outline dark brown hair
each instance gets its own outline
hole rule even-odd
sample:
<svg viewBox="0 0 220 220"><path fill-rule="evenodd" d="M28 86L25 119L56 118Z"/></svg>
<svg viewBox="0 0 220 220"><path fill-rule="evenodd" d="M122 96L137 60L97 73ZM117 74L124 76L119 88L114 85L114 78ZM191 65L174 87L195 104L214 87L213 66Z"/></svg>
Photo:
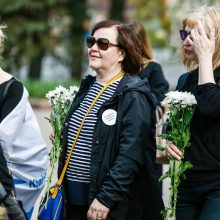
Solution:
<svg viewBox="0 0 220 220"><path fill-rule="evenodd" d="M147 33L142 24L141 24L137 22L132 22L129 24L132 29L134 33L137 37L141 43L142 45L142 57L144 58L144 62L147 63L152 60L153 60L154 57L153 54L151 45L147 35Z"/></svg>
<svg viewBox="0 0 220 220"><path fill-rule="evenodd" d="M117 28L118 32L118 37L117 42L120 47L124 52L125 56L122 62L122 70L131 74L138 74L142 68L143 67L142 50L141 44L139 40L132 31L131 27L127 24L124 24L118 21L110 20L107 21L102 21L96 24L93 28L91 32L92 35L94 35L95 31L101 28L109 28L114 26Z"/></svg>

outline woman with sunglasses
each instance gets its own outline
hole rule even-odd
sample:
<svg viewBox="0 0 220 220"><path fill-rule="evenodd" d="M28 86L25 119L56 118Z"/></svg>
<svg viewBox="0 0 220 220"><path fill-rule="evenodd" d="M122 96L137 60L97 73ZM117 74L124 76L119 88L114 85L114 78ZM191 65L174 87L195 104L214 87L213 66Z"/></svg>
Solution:
<svg viewBox="0 0 220 220"><path fill-rule="evenodd" d="M74 140L77 140L70 158L63 185L66 197L65 212L66 220L73 220L157 220L161 219L160 212L163 208L163 204L156 179L153 173L153 166L155 159L154 135L155 113L155 101L149 89L137 75L142 67L141 45L128 26L114 21L104 21L95 25L87 41L89 65L96 73L96 77L88 76L83 79L78 93L67 116L63 136L63 144L64 148L59 165L59 174L61 172ZM79 132L78 139L75 135Z"/></svg>
<svg viewBox="0 0 220 220"><path fill-rule="evenodd" d="M220 219L220 50L220 8L210 7L201 7L187 16L182 22L183 28L180 32L182 41L182 48L181 48L184 65L191 71L180 76L177 87L178 90L190 92L195 95L197 102L196 109L191 124L191 137L190 141L191 145L185 152L184 160L192 162L193 168L186 172L186 180L182 180L178 190L177 213L177 220L216 220ZM166 152L177 159L181 159L181 153L176 146L169 142L166 147Z"/></svg>

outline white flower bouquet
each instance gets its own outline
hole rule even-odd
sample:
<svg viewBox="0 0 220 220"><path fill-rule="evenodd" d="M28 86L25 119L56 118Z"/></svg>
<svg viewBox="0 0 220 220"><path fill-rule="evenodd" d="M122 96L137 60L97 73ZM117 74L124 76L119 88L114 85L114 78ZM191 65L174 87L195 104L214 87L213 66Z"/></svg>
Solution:
<svg viewBox="0 0 220 220"><path fill-rule="evenodd" d="M174 145L176 145L183 155L184 156L185 149L190 146L190 123L193 116L194 110L195 110L196 100L193 94L187 92L171 91L166 94L166 98L160 103L167 109L168 120L171 128L167 133L162 135L163 138L167 140L172 141ZM178 190L178 186L180 182L180 178L186 178L184 172L188 169L192 168L192 164L189 161L177 160L170 156L169 159L169 170L165 174L160 177L160 181L168 177L171 179L170 193L168 202L168 206L161 212L165 220L166 220L170 217L175 220L176 218L176 206Z"/></svg>
<svg viewBox="0 0 220 220"><path fill-rule="evenodd" d="M49 174L47 181L46 192L48 192L50 187L54 170L56 164L61 154L62 148L61 142L63 129L64 121L70 108L72 102L79 88L76 86L70 86L69 90L61 86L57 86L53 91L49 91L46 95L46 97L49 101L50 106L52 107L52 111L49 117L50 118L47 118L52 126L54 134L54 139L52 142L53 145L51 150L49 154L50 165L50 169Z"/></svg>

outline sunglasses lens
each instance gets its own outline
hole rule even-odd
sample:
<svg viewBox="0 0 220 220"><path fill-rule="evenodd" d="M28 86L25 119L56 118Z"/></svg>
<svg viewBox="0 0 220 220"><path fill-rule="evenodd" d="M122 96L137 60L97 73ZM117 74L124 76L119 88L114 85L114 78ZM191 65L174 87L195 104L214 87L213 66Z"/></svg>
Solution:
<svg viewBox="0 0 220 220"><path fill-rule="evenodd" d="M99 48L99 49L103 50L107 50L109 46L109 40L104 38L100 38L97 40L97 44Z"/></svg>
<svg viewBox="0 0 220 220"><path fill-rule="evenodd" d="M93 36L89 36L88 38L87 36L86 43L88 48L94 47L93 46L96 42L98 47L98 48L102 50L107 50L110 44L108 39L104 38L100 38L96 40Z"/></svg>
<svg viewBox="0 0 220 220"><path fill-rule="evenodd" d="M189 33L188 32L184 30L180 30L180 36L182 40L185 40L187 37Z"/></svg>
<svg viewBox="0 0 220 220"><path fill-rule="evenodd" d="M88 38L87 36L86 43L88 48L91 48L96 42L95 38L91 36L89 36Z"/></svg>

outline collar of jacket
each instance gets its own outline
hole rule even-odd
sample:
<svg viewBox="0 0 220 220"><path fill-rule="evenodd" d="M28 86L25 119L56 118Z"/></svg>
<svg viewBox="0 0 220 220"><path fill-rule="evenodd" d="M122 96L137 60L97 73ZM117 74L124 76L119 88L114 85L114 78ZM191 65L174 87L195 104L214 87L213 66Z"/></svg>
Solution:
<svg viewBox="0 0 220 220"><path fill-rule="evenodd" d="M156 98L152 93L150 90L149 86L146 85L143 80L140 79L140 77L133 75L131 75L128 73L127 72L121 80L114 94L109 102L113 101L115 99L119 96L129 91L137 91L145 94L150 102L155 109L156 107ZM80 89L78 93L79 94L83 93L83 92L89 88L92 83L96 80L96 77L89 75L85 77L84 77L81 82Z"/></svg>

